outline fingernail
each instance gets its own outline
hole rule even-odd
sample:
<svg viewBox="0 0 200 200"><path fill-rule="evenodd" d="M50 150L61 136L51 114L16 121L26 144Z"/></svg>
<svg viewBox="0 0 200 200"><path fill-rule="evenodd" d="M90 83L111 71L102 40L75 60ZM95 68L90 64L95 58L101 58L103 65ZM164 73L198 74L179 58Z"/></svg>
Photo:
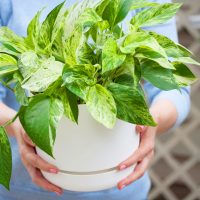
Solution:
<svg viewBox="0 0 200 200"><path fill-rule="evenodd" d="M127 185L123 185L120 187L120 191L121 190Z"/></svg>
<svg viewBox="0 0 200 200"><path fill-rule="evenodd" d="M58 170L53 168L52 167L49 171L52 173L57 174L58 172Z"/></svg>
<svg viewBox="0 0 200 200"><path fill-rule="evenodd" d="M126 168L126 164L125 166L124 164L120 166L120 170L122 170Z"/></svg>
<svg viewBox="0 0 200 200"><path fill-rule="evenodd" d="M55 191L55 193L59 196L61 196L61 192Z"/></svg>

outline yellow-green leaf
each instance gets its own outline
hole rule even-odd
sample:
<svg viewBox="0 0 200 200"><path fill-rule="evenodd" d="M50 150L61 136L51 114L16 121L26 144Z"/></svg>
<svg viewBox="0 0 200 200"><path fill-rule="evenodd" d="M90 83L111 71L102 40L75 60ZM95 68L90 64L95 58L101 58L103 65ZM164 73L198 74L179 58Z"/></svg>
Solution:
<svg viewBox="0 0 200 200"><path fill-rule="evenodd" d="M115 126L116 118L116 112L117 114L115 102L111 94L107 89L102 86L98 84L93 86L89 89L89 90L86 101L86 104L89 111L94 118L95 119L100 123L104 125L108 128L113 128L114 124Z"/></svg>
<svg viewBox="0 0 200 200"><path fill-rule="evenodd" d="M4 128L0 126L0 184L1 184L9 190L9 186L11 177L12 167L12 154L8 137L6 132Z"/></svg>
<svg viewBox="0 0 200 200"><path fill-rule="evenodd" d="M132 18L131 23L133 25L137 28L145 26L151 26L164 23L166 22L174 16L179 8L180 8L181 4L177 3L163 3L165 4L160 4L157 6L152 7L144 10L138 13Z"/></svg>
<svg viewBox="0 0 200 200"><path fill-rule="evenodd" d="M115 40L111 38L109 38L105 43L102 50L102 73L104 73L108 71L113 70L122 65L126 58L126 55L121 54L123 53L118 53L118 48L117 44Z"/></svg>

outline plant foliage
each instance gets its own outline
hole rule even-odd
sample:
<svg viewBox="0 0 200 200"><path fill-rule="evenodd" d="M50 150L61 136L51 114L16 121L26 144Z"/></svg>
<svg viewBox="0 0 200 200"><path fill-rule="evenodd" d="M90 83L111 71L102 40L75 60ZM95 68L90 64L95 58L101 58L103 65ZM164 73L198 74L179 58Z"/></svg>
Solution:
<svg viewBox="0 0 200 200"><path fill-rule="evenodd" d="M134 124L152 126L156 125L149 111L141 83L142 79L150 82L157 87L163 90L179 89L192 83L197 79L185 64L194 64L199 65L199 63L192 59L192 54L189 50L160 34L142 29L143 26L150 26L165 23L173 17L181 5L176 3L169 3L161 4L149 2L145 0L98 0L95 4L94 0L83 0L67 9L64 2L50 12L44 21L40 22L41 10L37 13L30 23L27 29L27 37L20 37L6 27L0 27L0 77L3 84L9 86L11 82L16 84L14 92L21 106L18 115L25 130L35 144L51 156L56 134L56 128L63 114L74 122L78 123L78 104L85 104L94 119L108 128L112 128L115 124L117 118ZM0 164L1 168L0 181L8 189L11 171L11 153L8 140L3 125L0 129ZM121 24L129 13L137 9L141 9L127 24L129 28L128 32L123 31Z"/></svg>

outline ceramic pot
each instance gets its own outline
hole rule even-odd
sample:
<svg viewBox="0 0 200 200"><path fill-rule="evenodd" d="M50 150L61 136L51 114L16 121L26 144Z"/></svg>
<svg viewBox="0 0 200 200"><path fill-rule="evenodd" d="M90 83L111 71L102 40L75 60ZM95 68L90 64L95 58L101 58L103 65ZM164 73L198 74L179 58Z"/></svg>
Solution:
<svg viewBox="0 0 200 200"><path fill-rule="evenodd" d="M122 171L117 170L118 164L128 158L139 146L139 136L135 131L135 125L119 120L117 120L115 127L112 129L108 129L93 119L89 112L87 110L86 105L79 105L79 120L78 125L72 122L64 116L62 119L58 127L53 151L54 159L38 148L36 148L38 154L47 161L57 166L61 170L57 175L45 172L42 172L46 179L64 189L73 191L82 192L97 191L111 188L117 186L117 182L129 175L134 170L134 165Z"/></svg>

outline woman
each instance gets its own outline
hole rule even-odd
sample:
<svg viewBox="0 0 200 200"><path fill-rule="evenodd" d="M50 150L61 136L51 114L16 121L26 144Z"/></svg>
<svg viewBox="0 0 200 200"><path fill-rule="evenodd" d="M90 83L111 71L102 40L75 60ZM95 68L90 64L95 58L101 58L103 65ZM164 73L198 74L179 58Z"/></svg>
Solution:
<svg viewBox="0 0 200 200"><path fill-rule="evenodd" d="M151 113L158 125L157 127L149 127L137 126L137 130L141 136L141 140L139 149L125 161L119 164L119 170L123 170L127 167L136 163L138 164L133 173L125 179L120 181L117 185L117 187L97 192L80 192L64 191L60 188L48 182L41 174L40 169L53 173L58 173L59 169L41 159L35 152L34 145L25 133L18 119L14 124L8 126L8 131L11 136L10 140L12 145L13 161L13 169L11 182L10 193L0 186L0 200L36 200L51 200L56 199L83 200L97 200L99 199L120 200L124 199L129 200L143 200L147 199L148 194L150 187L150 182L149 177L146 171L153 156L156 135L164 132L173 127L180 125L186 117L188 113L190 105L189 88L181 88L182 92L176 91L161 91L150 84L146 82L144 85L149 101ZM7 26L13 30L18 34L25 35L28 23L38 10L46 6L45 12L47 13L54 7L62 1L62 0L14 0L0 0L0 25ZM13 94L1 85L0 86L0 124L3 124L14 116L18 107ZM161 26L152 27L151 30L164 34L176 41L177 37L175 23L173 20L166 24ZM156 0L160 3L169 2L168 0ZM70 0L66 3L69 5L75 2L75 0ZM55 194L59 195L58 198Z"/></svg>

